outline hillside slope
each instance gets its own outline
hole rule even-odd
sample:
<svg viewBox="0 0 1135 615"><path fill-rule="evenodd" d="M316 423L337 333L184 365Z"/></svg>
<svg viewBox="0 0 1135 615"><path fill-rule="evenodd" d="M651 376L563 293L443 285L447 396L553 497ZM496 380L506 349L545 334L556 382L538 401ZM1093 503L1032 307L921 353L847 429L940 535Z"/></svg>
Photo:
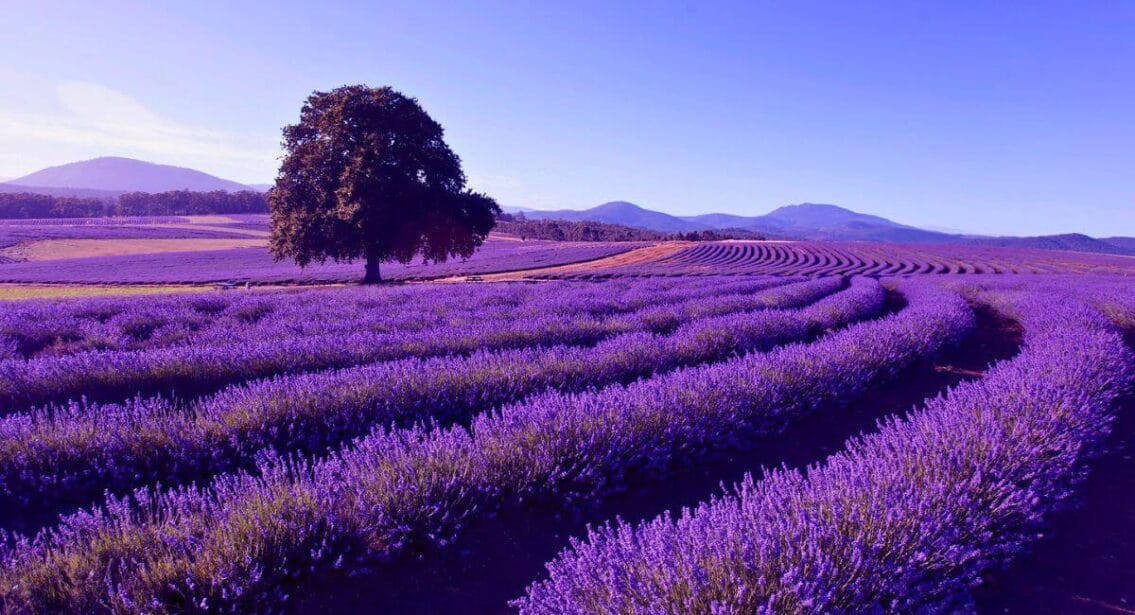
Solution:
<svg viewBox="0 0 1135 615"><path fill-rule="evenodd" d="M189 168L158 164L122 157L102 157L44 169L5 183L6 192L18 187L33 191L37 189L92 190L119 192L139 191L144 192L162 192L174 190L209 191L239 191L253 189L248 186Z"/></svg>

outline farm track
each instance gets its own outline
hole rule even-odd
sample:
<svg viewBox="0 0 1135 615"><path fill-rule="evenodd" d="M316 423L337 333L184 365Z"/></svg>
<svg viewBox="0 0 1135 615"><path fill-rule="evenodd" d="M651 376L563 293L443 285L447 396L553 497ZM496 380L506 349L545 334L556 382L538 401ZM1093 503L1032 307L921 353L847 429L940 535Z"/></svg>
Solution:
<svg viewBox="0 0 1135 615"><path fill-rule="evenodd" d="M1038 543L1033 552L1017 559L1008 569L989 575L985 585L974 592L976 607L982 613L1030 614L1043 612L1118 615L1135 613L1135 449L1135 392L1120 401L1108 452L1093 465L1087 478L1072 499L1071 508L1055 515L1045 538ZM1126 332L1127 345L1135 351L1135 328Z"/></svg>
<svg viewBox="0 0 1135 615"><path fill-rule="evenodd" d="M666 475L631 478L626 482L636 487L605 498L588 507L567 510L511 505L492 518L482 518L472 522L455 544L408 554L361 577L332 572L320 576L289 609L291 613L340 613L368 609L376 612L419 613L512 613L506 602L523 594L526 585L543 573L543 565L568 545L568 537L584 535L587 525L601 523L618 516L631 522L651 518L661 512L694 505L719 491L718 484L737 482L745 472L757 472L762 468L779 466L804 467L840 450L849 436L873 431L879 418L901 413L956 384L983 372L990 363L1012 358L1019 351L1021 331L1017 324L976 305L977 329L960 346L906 370L892 380L843 405L830 405L795 423L776 436L758 438L748 445L713 458L671 469ZM892 312L902 304L892 293Z"/></svg>

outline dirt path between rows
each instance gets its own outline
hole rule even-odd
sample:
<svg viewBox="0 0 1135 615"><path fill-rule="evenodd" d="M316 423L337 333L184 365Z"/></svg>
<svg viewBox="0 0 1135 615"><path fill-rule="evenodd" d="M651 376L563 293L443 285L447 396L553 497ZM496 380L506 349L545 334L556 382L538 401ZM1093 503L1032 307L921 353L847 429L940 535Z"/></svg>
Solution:
<svg viewBox="0 0 1135 615"><path fill-rule="evenodd" d="M325 572L297 588L288 613L390 612L407 614L512 613L506 602L522 595L527 584L544 576L544 564L568 545L569 537L585 536L587 524L597 524L618 516L632 522L652 518L661 512L695 505L720 492L720 484L733 484L749 471L760 477L762 469L785 465L801 469L845 448L848 437L875 431L883 416L901 415L962 381L982 376L992 362L1013 358L1018 352L1022 334L1018 324L977 305L977 330L957 348L947 349L903 371L900 377L879 382L863 395L829 404L812 415L797 418L780 433L759 437L733 447L723 447L714 457L677 460L669 470L654 476L626 479L627 489L592 502L560 507L557 503L536 501L505 505L493 515L480 515L469 521L453 544L407 552L391 562L374 566L368 573L353 575L338 571ZM902 302L890 297L896 308Z"/></svg>
<svg viewBox="0 0 1135 615"><path fill-rule="evenodd" d="M1041 531L1045 537L1034 545L1032 551L1013 561L1007 569L991 573L974 593L976 610L980 613L1030 614L1035 613L1135 614L1135 513L1135 395L1129 394L1116 403L1116 419L1106 453L1092 463L1086 480L1059 512L1051 517ZM1135 329L1130 329L1125 336L1130 348L1135 351Z"/></svg>

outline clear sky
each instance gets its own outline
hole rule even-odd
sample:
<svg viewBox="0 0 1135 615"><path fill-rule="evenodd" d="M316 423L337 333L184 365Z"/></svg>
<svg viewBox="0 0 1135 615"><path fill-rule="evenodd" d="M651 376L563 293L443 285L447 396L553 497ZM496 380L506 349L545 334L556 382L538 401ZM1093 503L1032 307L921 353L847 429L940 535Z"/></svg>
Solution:
<svg viewBox="0 0 1135 615"><path fill-rule="evenodd" d="M1135 234L1135 2L739 2L734 4L702 2L152 2L13 0L0 6L0 177L14 177L45 166L104 155L121 155L196 168L241 182L270 183L276 171L280 127L295 120L306 95L345 84L390 85L416 98L447 130L447 141L462 158L472 185L510 206L582 208L617 199L680 215L717 211L756 215L788 203L824 201L926 227L993 233L1032 234L1077 231L1096 235Z"/></svg>

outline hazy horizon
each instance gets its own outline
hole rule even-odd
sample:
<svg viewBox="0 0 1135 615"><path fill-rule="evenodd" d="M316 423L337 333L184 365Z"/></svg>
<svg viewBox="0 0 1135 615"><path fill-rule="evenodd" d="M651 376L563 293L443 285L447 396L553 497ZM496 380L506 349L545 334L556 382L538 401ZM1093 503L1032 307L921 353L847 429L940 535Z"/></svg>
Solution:
<svg viewBox="0 0 1135 615"><path fill-rule="evenodd" d="M123 156L187 167L246 184L272 183L282 125L294 122L306 95L347 83L388 84L416 98L447 130L447 140L464 161L471 185L507 205L543 209L582 209L619 198L676 216L719 212L755 216L793 202L829 203L919 227L960 229L971 233L1028 235L1079 232L1094 236L1135 235L1135 95L1135 6L1032 4L1025 11L1011 7L791 5L608 5L597 3L521 7L470 3L451 6L342 2L320 7L289 3L232 6L213 2L161 7L139 2L41 3L10 8L0 26L0 53L21 61L0 67L0 176L10 179L47 167L100 156Z"/></svg>

